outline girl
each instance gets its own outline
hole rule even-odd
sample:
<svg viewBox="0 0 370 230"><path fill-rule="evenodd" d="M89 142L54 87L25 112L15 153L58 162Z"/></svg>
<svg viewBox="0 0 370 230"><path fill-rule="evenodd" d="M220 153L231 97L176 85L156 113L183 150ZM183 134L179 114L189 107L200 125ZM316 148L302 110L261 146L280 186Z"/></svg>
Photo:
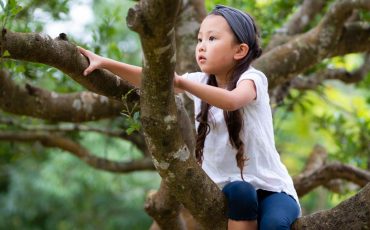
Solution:
<svg viewBox="0 0 370 230"><path fill-rule="evenodd" d="M191 73L180 76L175 75L174 83L178 92L184 92L194 101L197 127L196 156L202 167L212 180L219 185L228 200L228 229L288 229L300 213L298 198L291 179L286 168L282 163L275 147L272 123L272 117L269 102L267 79L263 73L250 66L251 62L262 54L259 46L257 30L253 19L247 14L232 8L219 5L202 21L198 35L198 43L196 49L196 60L202 72ZM101 57L89 51L80 48L81 53L88 57L90 61L89 67L84 72L85 76L97 68L105 68L127 80L136 86L140 87L141 68Z"/></svg>

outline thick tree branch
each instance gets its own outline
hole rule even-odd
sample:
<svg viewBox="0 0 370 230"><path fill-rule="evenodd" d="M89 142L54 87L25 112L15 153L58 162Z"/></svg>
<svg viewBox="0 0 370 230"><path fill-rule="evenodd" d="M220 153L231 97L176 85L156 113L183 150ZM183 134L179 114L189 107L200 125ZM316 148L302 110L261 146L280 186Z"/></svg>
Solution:
<svg viewBox="0 0 370 230"><path fill-rule="evenodd" d="M331 50L329 57L344 55L350 53L366 52L370 52L370 22L357 22L355 23L350 23L344 26L343 33L340 37L335 49Z"/></svg>
<svg viewBox="0 0 370 230"><path fill-rule="evenodd" d="M88 66L88 62L86 58L82 56L75 45L61 38L62 36L53 39L48 35L41 33L19 33L13 32L3 29L2 37L0 35L0 46L2 51L8 51L11 59L23 60L25 61L43 63L55 67L63 72L80 84L90 90L96 93L120 100L132 89L125 81L106 70L96 70L87 77L82 74L84 69ZM127 98L128 103L136 103L139 98L136 93L132 93Z"/></svg>
<svg viewBox="0 0 370 230"><path fill-rule="evenodd" d="M370 229L370 198L370 183L368 183L361 191L354 196L344 201L334 208L329 210L317 212L313 214L301 217L293 224L292 229L295 230L303 229L308 230L326 229L327 230L348 229Z"/></svg>
<svg viewBox="0 0 370 230"><path fill-rule="evenodd" d="M154 167L150 158L144 158L139 160L135 160L124 162L119 162L111 160L96 156L90 153L87 149L75 142L65 137L54 134L43 132L38 133L32 132L9 132L0 131L0 140L3 141L35 142L38 141L43 145L47 147L52 147L59 148L68 152L79 158L86 163L94 168L106 171L117 173L124 173L143 170L153 170Z"/></svg>
<svg viewBox="0 0 370 230"><path fill-rule="evenodd" d="M206 175L197 164L184 143L178 129L175 104L173 94L173 75L175 67L174 34L174 24L180 1L167 0L155 1L142 1L129 11L127 20L129 27L139 33L144 53L144 62L141 101L141 116L145 136L157 170L177 200L183 204L203 226L209 229L226 229L226 219L224 215L225 205L225 198L217 187ZM215 207L214 203L221 204ZM218 220L210 222L210 219Z"/></svg>
<svg viewBox="0 0 370 230"><path fill-rule="evenodd" d="M361 9L362 10L370 10L370 2L367 0L337 0L332 6L327 13L318 26L319 30L318 37L318 44L319 48L318 52L321 57L325 57L332 52L328 49L333 49L337 44L340 38L343 31L342 29L344 25L347 20L352 14L353 10Z"/></svg>
<svg viewBox="0 0 370 230"><path fill-rule="evenodd" d="M187 229L184 221L179 214L180 212L181 205L175 198L163 180L162 181L159 190L156 192L150 192L147 197L145 204L145 209L148 214L155 220L155 225L160 226L160 230L182 230Z"/></svg>
<svg viewBox="0 0 370 230"><path fill-rule="evenodd" d="M342 35L339 40L335 50L333 50L329 57L348 54L349 53L354 53L366 51L370 44L370 38L369 40L370 32L370 23L362 21L353 22L345 23ZM265 53L276 47L284 44L294 40L303 35L279 35L275 38L274 38L264 50Z"/></svg>
<svg viewBox="0 0 370 230"><path fill-rule="evenodd" d="M294 181L295 187L299 196L303 196L311 190L319 185L330 186L333 181L337 181L336 178L344 179L355 183L364 188L357 194L346 201L343 202L336 207L330 210L318 212L313 214L301 217L293 224L292 229L296 230L301 229L331 229L335 230L339 226L344 229L365 229L364 226L370 226L370 201L368 198L370 195L370 172L346 165L336 163L326 165L327 152L322 146L316 146L311 153L304 170L299 176L294 177ZM348 219L348 213L351 213L351 219Z"/></svg>
<svg viewBox="0 0 370 230"><path fill-rule="evenodd" d="M365 0L357 0L353 1L347 0L339 0L332 5L329 11L318 26L305 34L298 36L293 40L275 48L265 54L254 63L254 65L266 73L269 77L270 88L273 88L282 83L288 81L298 74L327 57L339 54L337 47L343 42L342 39L344 32L344 23L354 9L370 10L370 2ZM365 34L370 32L366 31L361 43L362 47L361 51L367 51L370 49L368 44L370 41L369 36ZM358 48L359 48L359 45L354 45Z"/></svg>
<svg viewBox="0 0 370 230"><path fill-rule="evenodd" d="M195 37L198 31L201 21L206 14L203 0L193 0L189 1L182 1L180 11L176 21L175 31L176 45L176 72L181 74L187 72L192 72L198 68L195 61L194 50L196 45L196 41ZM196 229L190 225L198 225L194 220L190 213L186 209L182 208L180 213L180 205L176 200L174 196L170 193L168 188L162 180L160 189L156 192L151 192L148 196L145 207L147 213L155 220L150 229L152 230L163 229L184 229L184 220L186 224L186 229ZM183 137L191 153L194 153L194 122L189 120L194 118L193 109L193 101L189 99L186 97L176 97L179 124L183 134L189 134ZM186 108L186 112L182 102L183 101ZM188 122L180 122L185 119Z"/></svg>
<svg viewBox="0 0 370 230"><path fill-rule="evenodd" d="M0 108L4 111L19 115L25 115L52 121L72 121L76 122L89 121L115 117L119 115L123 108L123 104L115 100L108 99L107 97L98 95L94 93L88 92L64 94L49 91L27 84L23 87L16 85L11 79L8 73L4 71L0 71Z"/></svg>

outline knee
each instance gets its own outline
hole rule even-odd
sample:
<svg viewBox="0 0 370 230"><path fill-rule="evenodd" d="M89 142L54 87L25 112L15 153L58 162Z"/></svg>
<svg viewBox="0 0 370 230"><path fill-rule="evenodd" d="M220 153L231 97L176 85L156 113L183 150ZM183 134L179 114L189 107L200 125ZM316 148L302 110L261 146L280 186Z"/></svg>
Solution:
<svg viewBox="0 0 370 230"><path fill-rule="evenodd" d="M229 204L230 204L247 207L255 207L256 210L257 208L257 196L255 188L249 183L248 182L240 181L236 181L228 184L224 187L223 191L226 197Z"/></svg>

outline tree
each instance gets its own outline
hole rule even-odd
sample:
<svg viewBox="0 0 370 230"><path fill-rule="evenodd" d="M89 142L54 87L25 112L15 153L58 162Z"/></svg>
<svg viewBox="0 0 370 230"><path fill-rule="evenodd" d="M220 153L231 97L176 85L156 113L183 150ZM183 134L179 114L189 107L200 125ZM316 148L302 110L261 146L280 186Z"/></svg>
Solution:
<svg viewBox="0 0 370 230"><path fill-rule="evenodd" d="M162 229L183 229L185 211L180 207L184 206L204 229L224 229L226 225L225 208L225 200L218 188L205 174L197 164L192 154L194 150L192 125L185 109L186 101L174 96L172 81L174 71L182 72L195 70L193 55L194 38L201 20L205 15L204 1L185 1L145 0L129 10L127 21L129 27L139 34L143 51L143 80L141 89L134 91L127 83L105 70L94 71L89 78L81 75L88 64L86 59L79 54L75 44L69 41L64 33L53 39L46 35L38 33L24 33L14 32L3 28L0 43L3 58L42 63L58 69L92 92L60 94L30 85L21 88L11 80L9 71L4 69L0 72L1 85L0 109L9 113L30 116L52 121L62 121L81 122L116 117L123 108L131 120L140 100L140 118L143 132L126 135L97 130L112 135L118 135L132 142L144 152L143 159L124 162L119 162L96 156L63 133L67 128L50 129L23 131L1 131L0 140L39 142L46 147L56 147L68 151L93 167L113 172L129 172L134 170L153 169L153 164L163 179L159 191L150 197L146 209ZM315 88L326 79L340 79L346 82L360 81L369 71L369 24L363 21L370 6L370 2L366 0L338 0L329 5L324 1L310 1L306 0L282 27L282 30L271 37L263 55L253 64L268 75L272 102L278 104L287 97L291 89L300 89ZM326 151L316 146L301 174L294 178L295 185L300 197L320 185L330 187L335 179L344 179L355 183L364 188L355 196L332 210L300 218L294 225L295 229L316 229L320 226L327 229L332 229L340 224L344 228L361 229L370 226L369 184L370 176L369 171L338 163L326 164ZM364 65L354 72L324 69L317 66L328 58L345 55L349 53L364 53ZM310 22L321 13L324 13L316 25ZM84 130L84 126L76 125L73 130ZM348 215L348 210L351 210L358 215Z"/></svg>

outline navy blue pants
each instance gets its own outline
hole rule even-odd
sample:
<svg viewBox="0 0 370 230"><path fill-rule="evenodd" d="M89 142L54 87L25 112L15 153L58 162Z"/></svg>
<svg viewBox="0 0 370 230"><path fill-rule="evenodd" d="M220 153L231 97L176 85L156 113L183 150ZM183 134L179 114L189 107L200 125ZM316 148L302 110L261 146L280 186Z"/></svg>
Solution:
<svg viewBox="0 0 370 230"><path fill-rule="evenodd" d="M227 184L222 190L227 199L228 207L228 218L234 220L257 220L258 224L258 229L263 230L275 230L290 229L291 224L296 220L300 212L299 207L295 199L283 192L281 193L262 190L256 190L250 183L242 181L235 181Z"/></svg>

